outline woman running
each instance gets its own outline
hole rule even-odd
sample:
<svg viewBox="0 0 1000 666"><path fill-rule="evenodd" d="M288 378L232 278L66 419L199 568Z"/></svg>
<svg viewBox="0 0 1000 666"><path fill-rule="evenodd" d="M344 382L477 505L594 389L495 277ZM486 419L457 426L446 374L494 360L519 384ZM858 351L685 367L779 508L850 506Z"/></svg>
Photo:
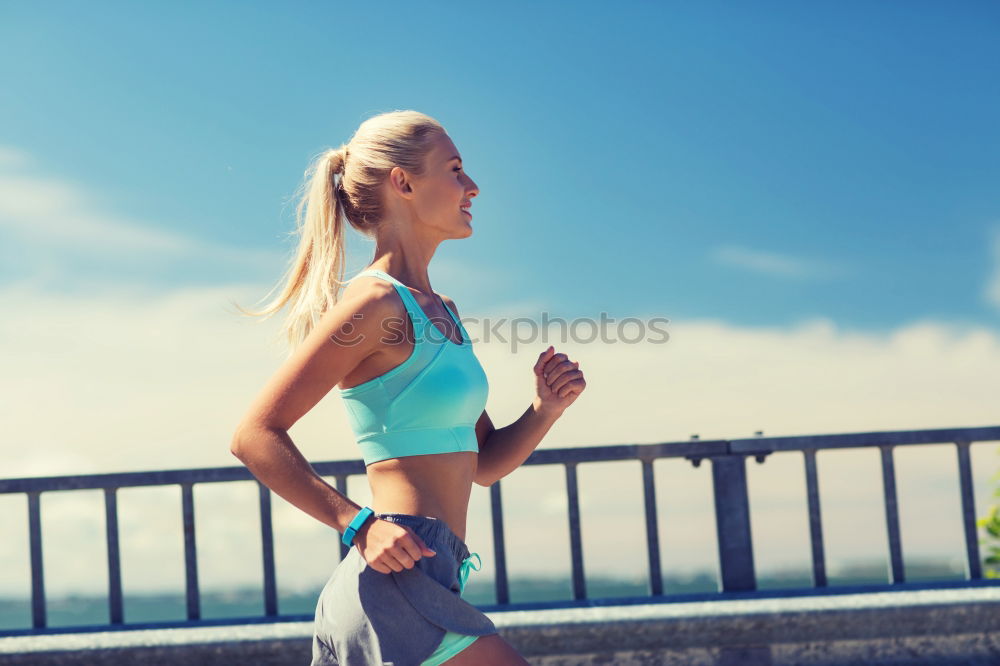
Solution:
<svg viewBox="0 0 1000 666"><path fill-rule="evenodd" d="M578 364L549 345L534 363L536 396L516 422L496 430L486 412L488 381L453 301L431 288L427 269L439 243L472 235L470 205L479 188L463 169L461 155L440 123L416 111L393 111L367 119L344 146L322 153L308 169L297 211L299 243L283 292L262 310L245 314L269 316L291 302L284 329L292 352L252 404L233 437L231 450L263 484L297 507L342 534L342 542L353 547L335 569L318 599L315 616L312 666L524 665L526 661L500 636L489 617L461 597L471 568L478 570L482 559L464 543L472 483L489 486L520 466L586 385ZM357 505L318 475L291 441L287 430L337 385L365 463L373 500L371 508ZM344 217L357 230L375 241L374 257L367 268L344 283Z"/></svg>

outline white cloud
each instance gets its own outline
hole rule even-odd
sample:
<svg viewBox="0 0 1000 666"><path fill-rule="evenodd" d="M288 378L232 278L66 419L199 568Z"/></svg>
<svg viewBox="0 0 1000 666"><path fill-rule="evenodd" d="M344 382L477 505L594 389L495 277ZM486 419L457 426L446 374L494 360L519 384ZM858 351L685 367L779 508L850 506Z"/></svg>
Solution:
<svg viewBox="0 0 1000 666"><path fill-rule="evenodd" d="M9 146L0 144L0 168L24 168L30 165L32 160L29 154L24 151L13 146Z"/></svg>
<svg viewBox="0 0 1000 666"><path fill-rule="evenodd" d="M67 297L22 286L0 290L0 306L11 315L0 320L0 343L6 352L0 386L5 398L5 436L0 442L0 477L239 465L228 449L231 432L258 391L283 360L281 350L269 344L277 321L251 322L228 312L229 297L244 302L261 291L254 285L187 289L138 297L122 291ZM829 320L814 320L789 329L738 327L715 321L673 322L667 344L557 344L587 373L588 389L544 439L543 448L689 440L751 436L756 429L774 435L994 425L1000 372L1000 340L995 332L928 321L914 323L883 335L839 329ZM645 569L638 464L620 463L615 468L581 467L587 572L612 571L625 559L640 571ZM503 483L512 573L567 570L565 515L557 515L565 480L559 468L521 468ZM673 571L703 568L714 560L709 463L696 469L683 460L657 463L664 556ZM877 516L879 475L872 455L840 452L821 455L822 493L832 500L824 504L830 551L851 554L879 543L883 529L878 519L859 527L858 516ZM198 503L205 585L255 582L259 575L254 494L235 490ZM787 466L776 457L764 465L748 463L754 502L769 509L754 522L760 561L780 566L796 552L806 564L805 530L786 527L795 515L805 520L801 459ZM119 502L123 513L162 516L154 521L123 520L131 586L180 584L180 551L163 516L179 514L180 507L133 493ZM92 507L43 500L46 536L66 532L65 548L83 533L95 541L81 556L56 565L61 547L49 551L54 591L76 587L100 590L104 581L87 573L103 566L101 499L95 494ZM276 498L282 585L303 587L321 583L335 563L336 542L326 529ZM515 354L502 342L475 347L490 379L489 412L498 428L520 417L532 398L532 364L544 345L525 345ZM293 439L310 461L358 458L341 402L332 391L291 430ZM913 461L914 498L934 494L931 512L954 508L954 453L945 447L898 454ZM935 524L925 510L906 525L915 550L960 552L960 540L941 540L958 515L941 515ZM466 539L484 556L484 570L492 571L488 491L475 487ZM0 564L0 591L23 591L27 551L14 549ZM975 459L980 508L989 500L988 481L997 457L984 449ZM2 526L4 542L24 541L19 508ZM627 515L618 541L597 539L601 524ZM244 516L228 525L232 538L220 538L209 526L228 516ZM360 476L348 493L359 503L371 499ZM156 554L164 538L170 544L170 565ZM255 557L233 558L244 547ZM766 525L781 516L785 528Z"/></svg>
<svg viewBox="0 0 1000 666"><path fill-rule="evenodd" d="M147 277L146 270L152 267L199 265L221 270L244 269L270 265L281 266L287 261L285 252L274 250L260 250L216 243L171 230L168 225L131 219L107 211L97 196L75 182L28 172L33 161L28 154L15 147L0 145L0 232L3 236L4 262L24 280L33 281L45 277L54 283L87 280L87 275L82 275L76 262L92 262L84 265L90 267L96 262L102 267L117 266L130 284L141 282Z"/></svg>
<svg viewBox="0 0 1000 666"><path fill-rule="evenodd" d="M70 246L94 252L113 255L131 251L155 251L169 254L188 253L198 250L200 245L191 238L165 230L158 230L96 212L96 207L84 190L70 183L50 178L2 174L0 178L0 223L5 229L15 231L31 240Z"/></svg>
<svg viewBox="0 0 1000 666"><path fill-rule="evenodd" d="M847 271L842 267L824 260L812 259L805 259L777 253L729 245L715 248L710 253L711 258L719 263L759 273L781 277L798 278L821 278L841 276Z"/></svg>

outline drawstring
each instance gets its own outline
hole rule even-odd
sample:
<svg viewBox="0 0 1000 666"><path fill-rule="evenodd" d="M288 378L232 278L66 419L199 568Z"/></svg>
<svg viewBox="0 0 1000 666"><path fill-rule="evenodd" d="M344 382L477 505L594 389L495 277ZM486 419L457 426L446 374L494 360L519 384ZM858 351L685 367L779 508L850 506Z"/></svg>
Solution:
<svg viewBox="0 0 1000 666"><path fill-rule="evenodd" d="M479 572L482 563L479 554L473 552L467 558L462 561L459 572L459 576L460 594L464 592L465 585L470 572L470 567ZM473 556L479 560L479 565L474 565L471 561Z"/></svg>

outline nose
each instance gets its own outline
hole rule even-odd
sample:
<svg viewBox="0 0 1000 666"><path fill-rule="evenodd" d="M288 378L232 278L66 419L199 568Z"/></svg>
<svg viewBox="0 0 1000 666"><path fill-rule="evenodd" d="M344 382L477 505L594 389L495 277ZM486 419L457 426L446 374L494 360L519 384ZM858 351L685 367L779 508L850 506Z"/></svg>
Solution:
<svg viewBox="0 0 1000 666"><path fill-rule="evenodd" d="M467 190L467 195L470 199L473 197L478 196L479 189L475 182L469 177L469 183L470 187Z"/></svg>

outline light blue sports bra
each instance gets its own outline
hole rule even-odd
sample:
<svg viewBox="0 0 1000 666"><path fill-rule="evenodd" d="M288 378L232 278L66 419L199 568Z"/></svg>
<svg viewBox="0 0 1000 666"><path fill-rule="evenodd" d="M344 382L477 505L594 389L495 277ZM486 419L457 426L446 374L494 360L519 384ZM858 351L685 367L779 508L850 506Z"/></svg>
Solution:
<svg viewBox="0 0 1000 666"><path fill-rule="evenodd" d="M348 412L350 422L366 465L386 459L417 455L479 450L475 426L486 405L489 387L486 374L473 351L469 335L452 310L441 301L461 333L462 343L458 344L447 338L422 310L407 286L383 271L368 268L351 279L371 274L391 282L400 296L412 323L415 340L412 353L405 361L381 375L356 386L338 389ZM385 334L399 339L404 328L393 327L393 332Z"/></svg>

